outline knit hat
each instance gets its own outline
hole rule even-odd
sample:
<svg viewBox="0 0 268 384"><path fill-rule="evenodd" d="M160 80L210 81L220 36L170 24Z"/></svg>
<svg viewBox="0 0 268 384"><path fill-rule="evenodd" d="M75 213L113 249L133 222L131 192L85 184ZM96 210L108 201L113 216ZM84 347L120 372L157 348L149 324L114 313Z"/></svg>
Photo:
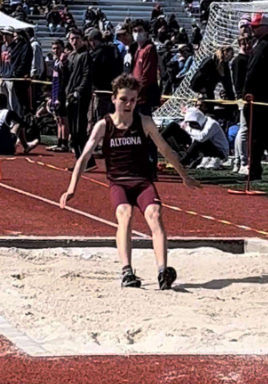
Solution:
<svg viewBox="0 0 268 384"><path fill-rule="evenodd" d="M87 34L88 40L95 40L102 41L102 33L97 29L93 29Z"/></svg>
<svg viewBox="0 0 268 384"><path fill-rule="evenodd" d="M268 26L268 18L265 14L259 13L257 13L252 16L251 25L251 26L256 27L265 25Z"/></svg>

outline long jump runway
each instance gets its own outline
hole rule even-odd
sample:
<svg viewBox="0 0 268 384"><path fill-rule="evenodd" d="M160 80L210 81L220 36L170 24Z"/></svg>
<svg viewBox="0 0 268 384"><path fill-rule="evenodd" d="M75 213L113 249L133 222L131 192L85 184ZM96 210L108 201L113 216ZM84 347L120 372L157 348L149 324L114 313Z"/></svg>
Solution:
<svg viewBox="0 0 268 384"><path fill-rule="evenodd" d="M115 234L116 222L109 198L108 183L105 176L103 160L98 160L98 170L85 174L80 182L76 197L70 204L74 211L63 211L57 206L60 196L67 189L71 174L66 171L67 167L73 165L73 158L71 154L58 154L48 155L41 146L30 158L19 156L13 159L2 158L1 164L2 176L0 187L0 207L2 214L0 218L0 234L58 236L62 235L77 236L111 236ZM164 221L168 236L197 237L255 237L268 238L268 223L267 219L268 199L264 197L241 196L229 195L225 189L218 187L204 185L202 190L189 190L184 187L178 177L164 177L160 175L160 181L156 183L163 203ZM150 235L148 228L137 209L133 228L137 236L145 237Z"/></svg>

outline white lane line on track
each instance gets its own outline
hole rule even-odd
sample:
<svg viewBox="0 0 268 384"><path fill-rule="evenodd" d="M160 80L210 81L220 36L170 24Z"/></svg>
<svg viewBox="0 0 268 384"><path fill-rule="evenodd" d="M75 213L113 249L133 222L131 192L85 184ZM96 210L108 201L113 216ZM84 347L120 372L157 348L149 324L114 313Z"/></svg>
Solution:
<svg viewBox="0 0 268 384"><path fill-rule="evenodd" d="M6 184L0 183L0 187L30 197L57 207L60 207L60 204L52 200L39 196L23 190L15 188ZM94 220L113 227L118 228L117 224L112 222L96 216L80 210L67 206L66 205L66 210ZM132 233L139 236L143 238L149 238L151 237L143 233L133 230Z"/></svg>

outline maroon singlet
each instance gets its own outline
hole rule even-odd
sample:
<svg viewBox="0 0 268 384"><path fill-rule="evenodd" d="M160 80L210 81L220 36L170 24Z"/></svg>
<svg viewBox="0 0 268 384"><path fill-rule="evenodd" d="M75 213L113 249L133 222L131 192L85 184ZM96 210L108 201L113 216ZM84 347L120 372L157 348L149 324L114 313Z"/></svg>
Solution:
<svg viewBox="0 0 268 384"><path fill-rule="evenodd" d="M151 180L151 176L149 158L149 149L148 140L143 129L141 117L139 114L134 114L132 123L130 127L126 129L120 129L116 128L110 115L108 113L104 118L106 122L106 129L103 141L103 153L105 158L107 173L107 177L110 181L123 180Z"/></svg>

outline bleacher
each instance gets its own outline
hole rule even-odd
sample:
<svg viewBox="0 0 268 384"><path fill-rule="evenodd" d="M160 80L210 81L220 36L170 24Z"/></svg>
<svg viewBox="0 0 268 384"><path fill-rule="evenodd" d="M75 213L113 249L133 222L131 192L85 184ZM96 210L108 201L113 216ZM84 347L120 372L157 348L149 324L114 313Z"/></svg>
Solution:
<svg viewBox="0 0 268 384"><path fill-rule="evenodd" d="M88 5L93 5L97 7L100 7L107 17L115 26L119 23L122 23L127 16L133 19L139 18L150 19L152 10L156 3L150 2L144 2L132 0L125 0L124 2L117 0L99 0L94 2L90 1L74 0L68 3L69 8L73 15L79 28L81 28L83 23L83 15ZM50 32L47 26L47 22L44 16L31 16L30 19L32 23L37 24L37 37L42 44L44 55L51 51L51 42L57 38L65 39L65 31L63 30L53 35L55 36L50 36ZM185 12L184 7L178 0L168 0L170 1L158 2L161 4L165 14L168 15L174 12L180 25L185 27L190 35L191 29L192 18Z"/></svg>

